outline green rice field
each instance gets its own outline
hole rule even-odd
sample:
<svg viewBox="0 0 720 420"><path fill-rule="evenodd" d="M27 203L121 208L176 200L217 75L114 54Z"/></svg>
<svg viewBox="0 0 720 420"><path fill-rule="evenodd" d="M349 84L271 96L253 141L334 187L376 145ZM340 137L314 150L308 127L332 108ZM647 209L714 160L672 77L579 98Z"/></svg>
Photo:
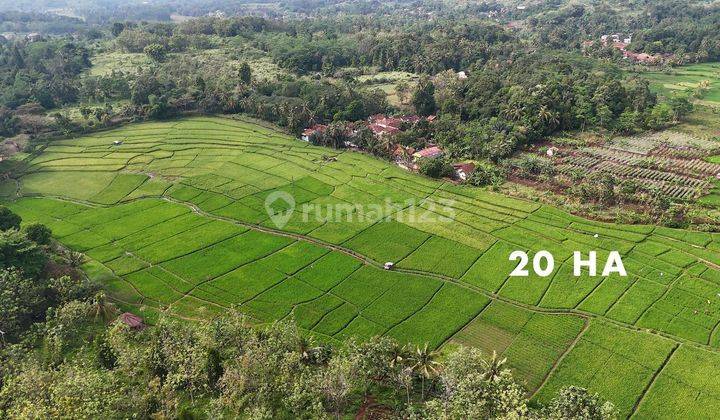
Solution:
<svg viewBox="0 0 720 420"><path fill-rule="evenodd" d="M547 206L418 176L364 154L316 147L251 122L222 118L198 117L180 120L137 124L53 143L29 160L21 177L0 183L3 203L22 216L24 223L44 222L62 244L86 255L85 272L102 283L119 305L152 320L161 312L189 320L214 317L234 305L258 323L292 318L302 330L322 341L389 335L403 342L450 348L460 343L503 355L537 401L545 401L562 385L582 385L614 402L624 417L709 417L720 411L720 389L714 378L720 371L720 235L650 226L605 224L577 217ZM572 252L597 250L600 270L611 250L620 251L628 276L572 276ZM550 276L508 277L515 264L507 259L512 250L527 250L531 256L543 248L555 256L556 268ZM380 218L361 217L361 208L387 208L387 202L398 203ZM267 201L279 194L292 196L295 206L283 200ZM342 208L341 217L327 217L327 208ZM277 224L268 211L287 216L284 224ZM388 261L396 263L393 271L381 268Z"/></svg>
<svg viewBox="0 0 720 420"><path fill-rule="evenodd" d="M642 76L650 80L652 89L661 94L668 96L678 92L682 92L688 90L694 90L704 81L708 81L708 89L700 100L700 103L715 107L720 106L720 63L703 63L673 68L667 71L643 72Z"/></svg>

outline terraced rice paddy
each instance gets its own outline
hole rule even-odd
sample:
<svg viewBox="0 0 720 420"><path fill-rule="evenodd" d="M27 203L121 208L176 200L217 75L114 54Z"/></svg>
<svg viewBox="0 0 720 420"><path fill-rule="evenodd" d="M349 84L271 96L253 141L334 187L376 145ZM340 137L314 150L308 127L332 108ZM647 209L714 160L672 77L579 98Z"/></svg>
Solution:
<svg viewBox="0 0 720 420"><path fill-rule="evenodd" d="M696 89L701 83L707 82L708 88L700 102L706 105L714 107L720 106L720 63L703 63L674 68L668 71L656 72L643 72L642 76L650 80L652 89L662 95L669 96L679 92L692 91Z"/></svg>
<svg viewBox="0 0 720 420"><path fill-rule="evenodd" d="M87 274L103 282L119 304L152 320L160 311L187 319L208 318L235 305L258 323L291 318L306 332L327 341L386 334L403 341L436 347L460 343L503 354L539 401L566 383L585 386L616 402L623 415L672 417L720 411L720 390L710 382L720 371L720 235L647 226L611 225L585 220L546 206L423 178L363 154L314 147L259 125L222 118L195 118L168 122L138 124L75 139L56 141L27 163L25 174L0 186L5 202L27 222L37 221L48 225L62 244L88 255ZM612 249L621 252L628 277L574 277L569 264L574 251L596 250L602 263ZM552 251L558 268L548 277L508 278L514 265L507 257L514 249ZM268 215L266 198L281 191L293 196L296 209L279 228ZM387 198L404 205L392 208L388 219L360 219L355 204L385 206ZM346 212L339 218L305 217L297 210L308 204L319 210L338 204ZM270 203L274 212L289 210L289 203L280 200ZM396 262L396 270L382 270L385 261Z"/></svg>

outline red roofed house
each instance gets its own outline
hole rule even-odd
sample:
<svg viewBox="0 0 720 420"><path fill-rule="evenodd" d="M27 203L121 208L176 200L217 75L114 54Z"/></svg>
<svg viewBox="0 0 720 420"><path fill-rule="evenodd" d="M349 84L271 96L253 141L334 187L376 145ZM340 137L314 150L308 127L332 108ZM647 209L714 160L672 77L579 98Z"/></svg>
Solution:
<svg viewBox="0 0 720 420"><path fill-rule="evenodd" d="M395 117L389 117L382 114L376 114L368 118L368 126L375 136L380 136L391 135L401 131L401 128L404 123L414 125L422 119L420 116L414 115L410 115ZM427 117L427 121L433 121L434 116L430 117Z"/></svg>
<svg viewBox="0 0 720 420"><path fill-rule="evenodd" d="M372 131L374 135L381 137L387 135L391 135L396 133L400 131L400 129L396 127L387 125L375 124L371 124L367 127Z"/></svg>
<svg viewBox="0 0 720 420"><path fill-rule="evenodd" d="M472 163L458 163L453 165L457 178L463 181L467 180L467 179L475 169L475 165Z"/></svg>
<svg viewBox="0 0 720 420"><path fill-rule="evenodd" d="M142 318L131 313L125 312L118 317L119 320L126 325L128 325L131 329L140 330L145 328L145 324L143 322Z"/></svg>
<svg viewBox="0 0 720 420"><path fill-rule="evenodd" d="M369 122L369 127L373 134L380 137L382 136L395 134L400 131L400 127L404 121L400 118L390 117L380 114L371 116L368 120Z"/></svg>
<svg viewBox="0 0 720 420"><path fill-rule="evenodd" d="M320 134L324 132L327 128L327 126L325 125L319 124L315 124L312 126L304 130L301 137L302 140L308 142L310 141L310 137L315 134Z"/></svg>
<svg viewBox="0 0 720 420"><path fill-rule="evenodd" d="M445 153L437 146L432 146L421 150L413 154L413 156L416 160L426 158L436 158L441 156Z"/></svg>

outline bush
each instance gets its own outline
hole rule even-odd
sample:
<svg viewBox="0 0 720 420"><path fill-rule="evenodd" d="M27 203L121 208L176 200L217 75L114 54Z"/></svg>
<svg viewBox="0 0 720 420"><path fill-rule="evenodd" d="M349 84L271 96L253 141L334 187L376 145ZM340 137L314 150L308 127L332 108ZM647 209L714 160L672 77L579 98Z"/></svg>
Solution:
<svg viewBox="0 0 720 420"><path fill-rule="evenodd" d="M439 158L428 158L420 161L419 166L419 172L429 177L436 178L449 177L453 175L454 171L453 167L446 160Z"/></svg>
<svg viewBox="0 0 720 420"><path fill-rule="evenodd" d="M12 212L11 210L4 206L0 206L0 230L16 229L16 230L20 228L20 224L22 220L20 216Z"/></svg>
<svg viewBox="0 0 720 420"><path fill-rule="evenodd" d="M533 155L523 155L521 156L507 161L506 166L511 170L515 171L518 176L525 178L534 178L543 175L549 176L554 174L555 171L552 162L548 159Z"/></svg>
<svg viewBox="0 0 720 420"><path fill-rule="evenodd" d="M43 245L49 245L52 234L51 230L43 224L39 223L32 223L25 226L24 230L28 238L38 244Z"/></svg>
<svg viewBox="0 0 720 420"><path fill-rule="evenodd" d="M23 275L30 277L35 277L41 272L47 261L47 257L41 248L35 243L27 239L26 235L22 232L15 230L0 231L0 269L9 269L13 267L22 271Z"/></svg>
<svg viewBox="0 0 720 420"><path fill-rule="evenodd" d="M1 268L0 273L0 331L4 332L8 341L12 342L28 329L31 324L41 319L45 309L43 305L43 286L33 279L26 276L19 270L12 268Z"/></svg>
<svg viewBox="0 0 720 420"><path fill-rule="evenodd" d="M503 169L495 165L486 164L480 163L468 178L466 182L471 185L477 186L496 185L502 183L505 179L505 173Z"/></svg>

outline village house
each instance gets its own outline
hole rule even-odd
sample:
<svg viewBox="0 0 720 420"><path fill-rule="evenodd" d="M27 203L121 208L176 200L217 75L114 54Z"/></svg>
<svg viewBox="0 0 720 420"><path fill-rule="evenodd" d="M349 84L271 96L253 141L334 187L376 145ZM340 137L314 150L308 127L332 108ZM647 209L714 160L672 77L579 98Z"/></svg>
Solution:
<svg viewBox="0 0 720 420"><path fill-rule="evenodd" d="M34 42L38 41L42 39L42 35L40 33L36 32L31 32L33 33L29 33L25 36L26 40L31 41L29 42Z"/></svg>
<svg viewBox="0 0 720 420"><path fill-rule="evenodd" d="M402 117L389 117L382 114L375 114L377 115L370 116L368 120L369 125L368 126L375 136L381 137L399 132L401 127L404 122L412 122Z"/></svg>
<svg viewBox="0 0 720 420"><path fill-rule="evenodd" d="M437 146L433 146L426 148L416 152L413 155L414 160L416 161L420 159L432 159L440 157L444 155L443 150Z"/></svg>
<svg viewBox="0 0 720 420"><path fill-rule="evenodd" d="M470 176L475 169L475 164L470 162L465 163L457 163L452 165L454 169L456 178L462 181L466 181Z"/></svg>
<svg viewBox="0 0 720 420"><path fill-rule="evenodd" d="M629 59L638 62L648 64L654 64L662 60L662 56L657 56L644 53L637 53L627 50L628 45L632 42L632 34L622 39L620 34L614 34L610 35L601 35L601 41L605 46L610 45L614 48L622 52L625 59ZM609 43L612 39L612 44Z"/></svg>
<svg viewBox="0 0 720 420"><path fill-rule="evenodd" d="M317 134L321 134L327 129L326 125L319 124L315 124L312 126L304 130L301 136L301 140L306 141L304 142L309 142L312 135Z"/></svg>
<svg viewBox="0 0 720 420"><path fill-rule="evenodd" d="M132 329L137 330L141 330L145 328L145 325L142 318L129 312L125 312L118 317L119 321L126 325Z"/></svg>
<svg viewBox="0 0 720 420"><path fill-rule="evenodd" d="M375 136L382 137L392 135L399 132L404 124L413 125L420 121L422 117L415 115L411 115L391 117L381 114L377 114L369 117L368 120L368 126ZM429 116L424 119L430 122L434 120L436 116Z"/></svg>

